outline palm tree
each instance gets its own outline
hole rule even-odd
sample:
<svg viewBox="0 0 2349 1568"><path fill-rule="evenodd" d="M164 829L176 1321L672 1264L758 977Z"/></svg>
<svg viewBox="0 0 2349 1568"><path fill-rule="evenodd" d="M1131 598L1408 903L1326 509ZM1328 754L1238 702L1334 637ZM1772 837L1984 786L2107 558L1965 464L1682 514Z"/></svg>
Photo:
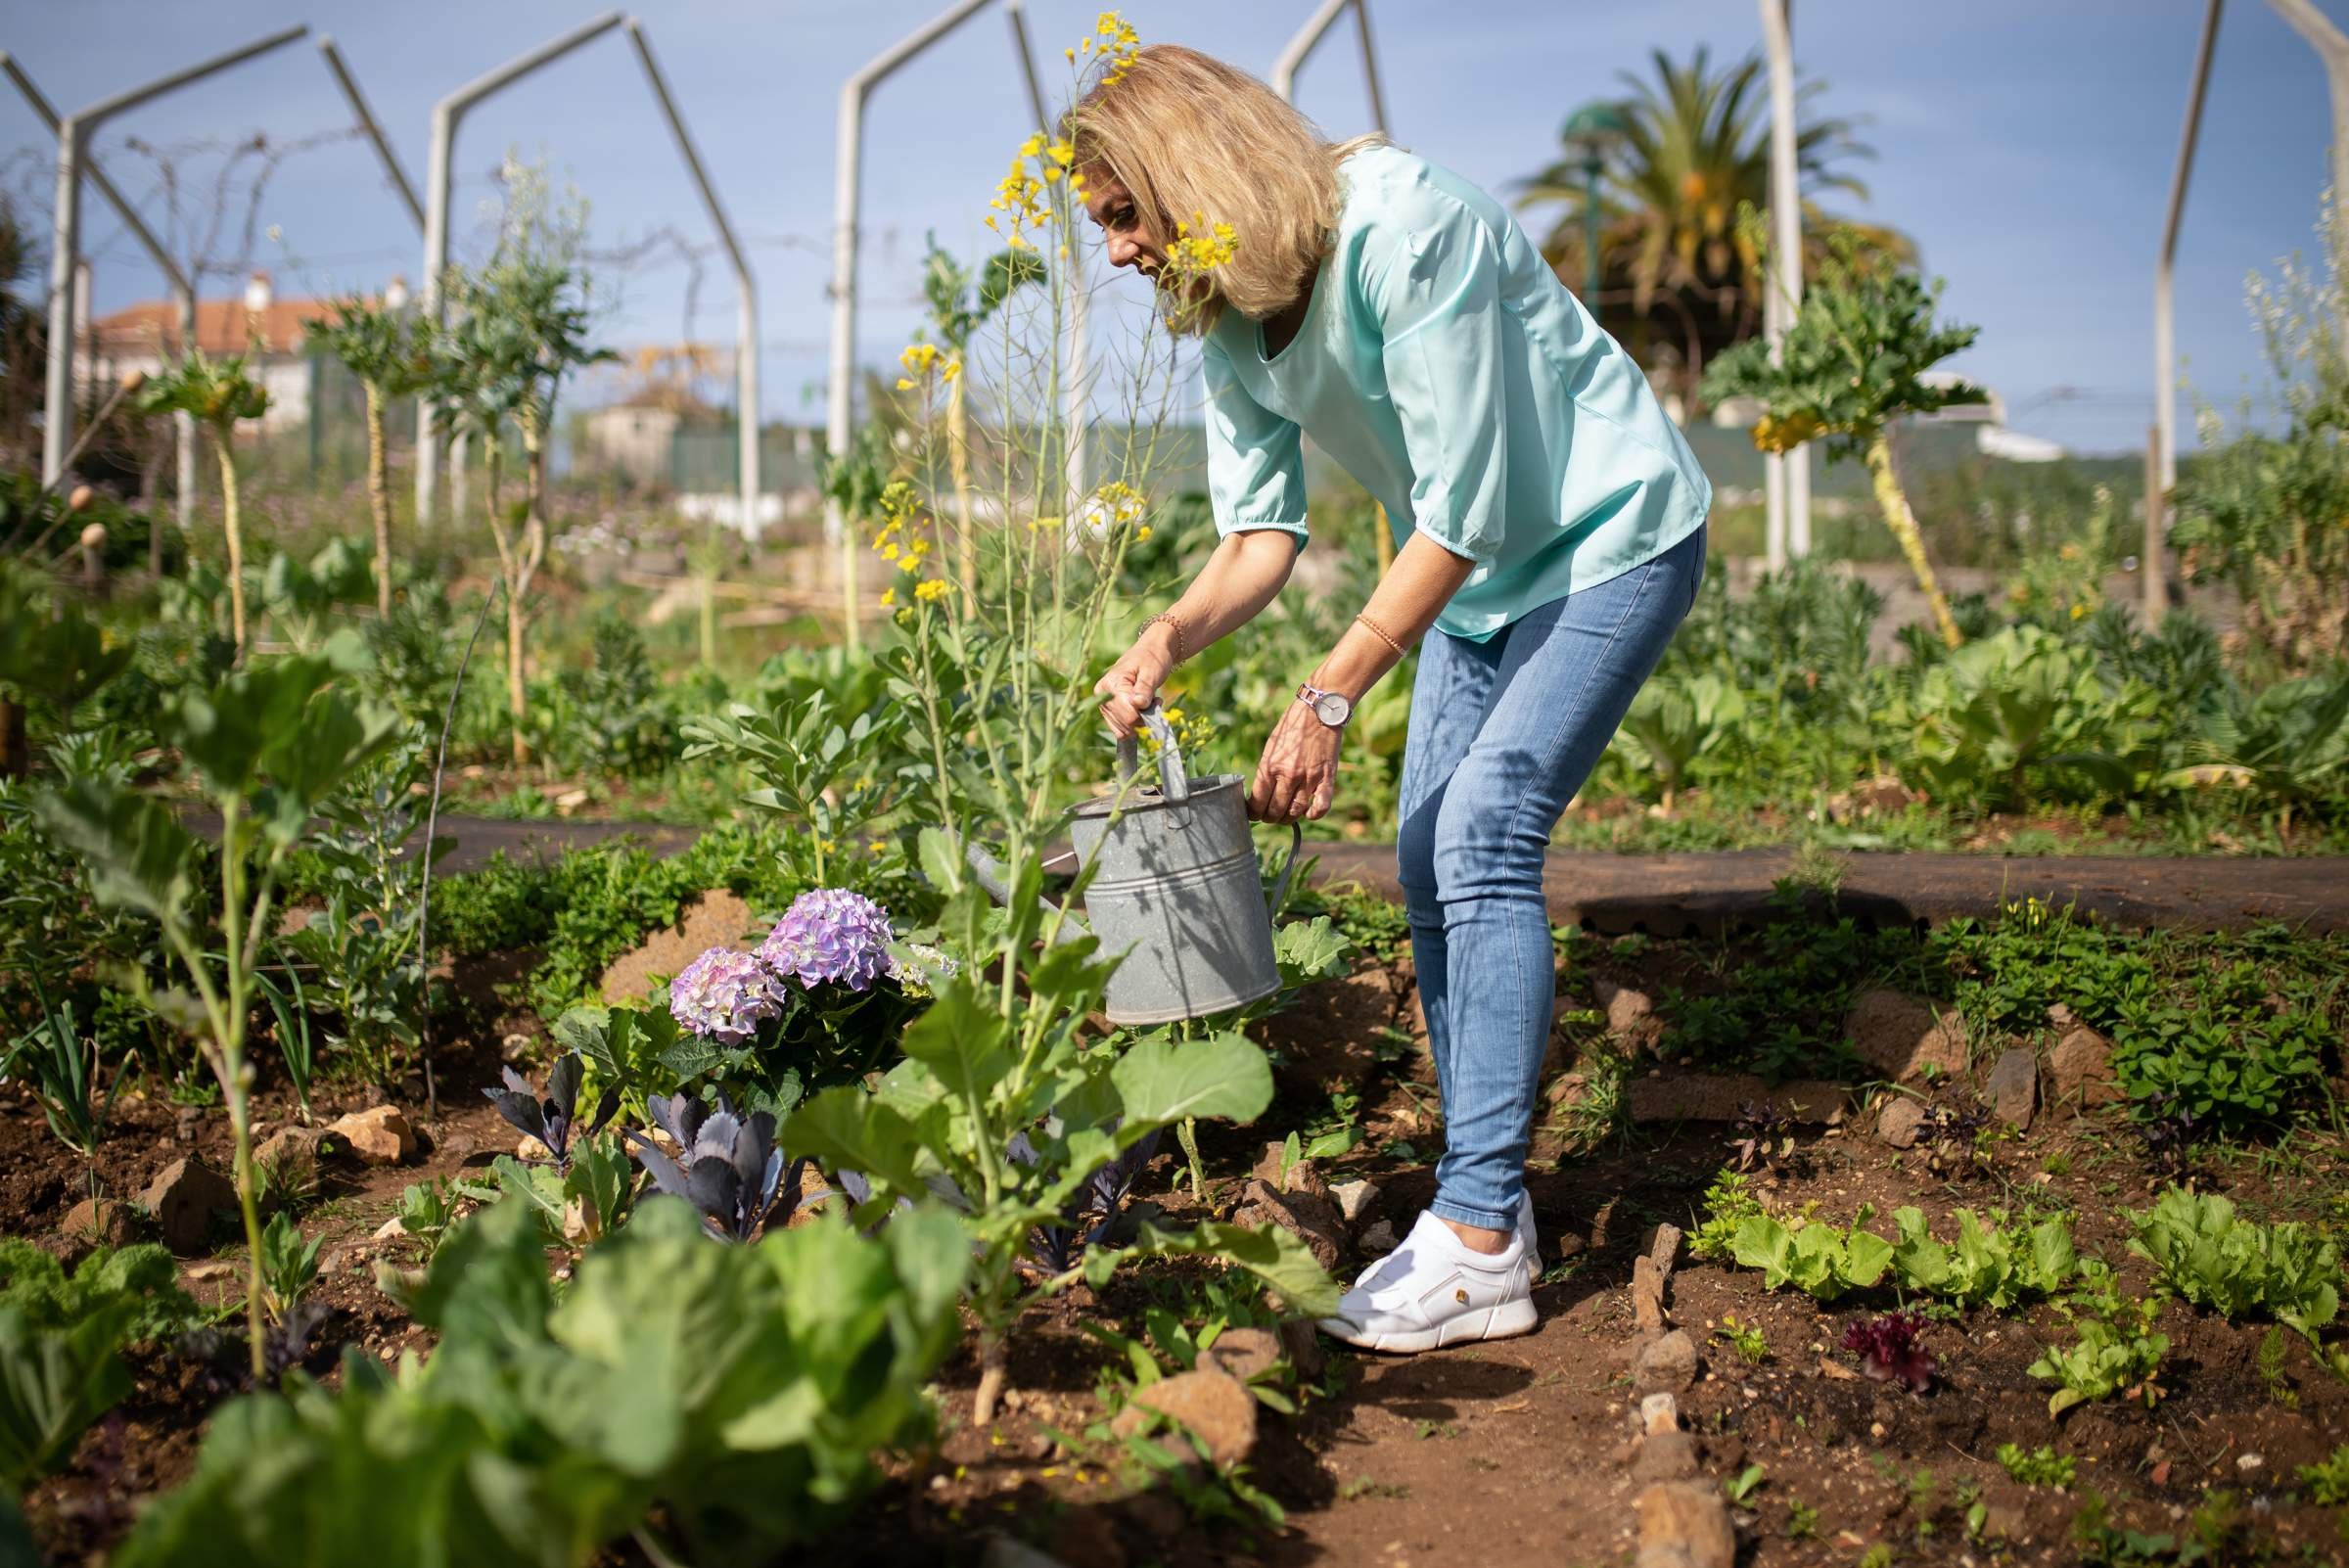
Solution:
<svg viewBox="0 0 2349 1568"><path fill-rule="evenodd" d="M1630 95L1615 107L1625 125L1604 158L1599 184L1602 297L1585 302L1644 365L1666 372L1684 399L1694 400L1709 358L1760 330L1765 295L1763 256L1737 226L1741 205L1767 208L1769 194L1769 105L1764 61L1758 53L1716 74L1702 45L1684 66L1656 51L1653 80L1620 72ZM1875 155L1855 136L1857 121L1839 116L1812 116L1800 125L1796 154L1808 232L1830 224L1811 199L1831 191L1866 201L1867 188L1839 165ZM1564 278L1578 284L1587 274L1584 235L1585 173L1582 156L1570 147L1566 156L1526 179L1519 195L1520 207L1565 208L1541 244L1544 254ZM1889 228L1847 224L1869 246L1903 261L1912 258L1912 243ZM1825 89L1814 80L1798 93L1804 107Z"/></svg>

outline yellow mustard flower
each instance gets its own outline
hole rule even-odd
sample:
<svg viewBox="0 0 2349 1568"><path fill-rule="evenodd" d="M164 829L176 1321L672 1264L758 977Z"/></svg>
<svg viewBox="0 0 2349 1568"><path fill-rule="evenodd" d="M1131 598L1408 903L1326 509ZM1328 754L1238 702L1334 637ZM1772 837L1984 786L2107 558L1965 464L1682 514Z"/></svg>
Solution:
<svg viewBox="0 0 2349 1568"><path fill-rule="evenodd" d="M948 590L948 584L944 578L928 578L917 584L914 591L917 599L926 602L933 602L944 596Z"/></svg>

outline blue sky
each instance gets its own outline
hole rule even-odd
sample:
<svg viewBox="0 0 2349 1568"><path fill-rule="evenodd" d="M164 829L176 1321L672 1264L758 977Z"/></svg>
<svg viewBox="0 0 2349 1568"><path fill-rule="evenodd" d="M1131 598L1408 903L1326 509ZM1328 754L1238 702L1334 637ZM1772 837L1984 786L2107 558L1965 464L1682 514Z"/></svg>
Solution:
<svg viewBox="0 0 2349 1568"><path fill-rule="evenodd" d="M1928 268L1948 278L1947 311L1983 329L1961 366L2004 393L2016 426L2094 451L2140 445L2152 409L2151 275L2200 16L2201 0L1984 0L1963 7L1800 0L1795 38L1803 70L1829 83L1825 107L1868 118L1870 215L1917 237ZM938 10L941 0L667 0L640 12L760 278L765 416L820 423L836 102L842 77ZM1759 42L1751 0L1371 0L1392 132L1403 143L1499 191L1551 157L1558 121L1660 49L1736 58ZM410 172L422 179L431 103L456 85L593 14L592 0L25 0L7 16L0 39L57 105L70 109L297 21L337 37ZM2315 55L2263 4L2239 0L2224 22L2178 270L2179 349L2196 390L2227 409L2262 379L2242 299L2246 273L2309 246L2326 167L2326 89ZM861 359L888 359L912 332L923 232L974 254L987 198L1029 119L1003 16L991 6L880 87L868 122ZM462 237L508 147L545 159L590 200L595 244L615 249L670 226L699 243L709 230L622 37L614 33L482 106L467 119L456 155ZM418 276L420 244L362 144L345 141L287 161L259 215L282 237L259 248L285 295L375 286L393 272ZM132 134L161 144L255 132L297 139L349 122L315 49L306 42L144 108L110 126L101 153ZM1312 7L1308 0L1134 0L1124 9L1146 38L1186 42L1262 72ZM672 257L632 267L606 331L615 342L732 340L733 286L721 258L711 254L687 323L688 265ZM1335 136L1364 128L1369 115L1348 21L1300 76L1299 104ZM87 204L99 311L160 293L157 275L94 196ZM47 205L47 136L11 91L0 91L0 149L17 150L9 184ZM1031 32L1049 74L1098 7L1031 0ZM118 157L119 182L157 208L153 178Z"/></svg>

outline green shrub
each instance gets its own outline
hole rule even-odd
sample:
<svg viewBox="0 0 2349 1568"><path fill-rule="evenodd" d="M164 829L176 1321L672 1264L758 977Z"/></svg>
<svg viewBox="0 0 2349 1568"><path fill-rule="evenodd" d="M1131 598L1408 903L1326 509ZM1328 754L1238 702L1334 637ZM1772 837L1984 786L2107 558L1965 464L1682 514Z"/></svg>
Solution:
<svg viewBox="0 0 2349 1568"><path fill-rule="evenodd" d="M2306 1500L2320 1506L2349 1506L2349 1443L2335 1449L2326 1460L2298 1468L2297 1479L2304 1489Z"/></svg>
<svg viewBox="0 0 2349 1568"><path fill-rule="evenodd" d="M2092 655L2036 626L2010 626L1948 654L1922 672L1911 697L1886 716L1891 729L1915 736L1900 769L1910 783L1947 801L1988 807L2017 808L2044 800L2082 801L2130 794L2153 764L2160 695L2130 683L2108 690Z"/></svg>

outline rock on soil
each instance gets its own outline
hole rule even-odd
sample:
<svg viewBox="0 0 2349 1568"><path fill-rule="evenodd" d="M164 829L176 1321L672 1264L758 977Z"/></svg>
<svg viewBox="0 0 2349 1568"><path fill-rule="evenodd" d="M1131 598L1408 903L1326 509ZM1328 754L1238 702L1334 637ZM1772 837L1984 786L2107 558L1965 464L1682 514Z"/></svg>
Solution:
<svg viewBox="0 0 2349 1568"><path fill-rule="evenodd" d="M1631 1293L1637 1331L1643 1334L1662 1334L1668 1322L1664 1308L1665 1276L1651 1257L1644 1255L1635 1258Z"/></svg>
<svg viewBox="0 0 2349 1568"><path fill-rule="evenodd" d="M1652 1045L1662 1033L1662 1022L1657 1016L1652 998L1645 992L1602 979L1593 984L1594 996L1605 1015L1609 1034L1616 1038L1640 1047Z"/></svg>
<svg viewBox="0 0 2349 1568"><path fill-rule="evenodd" d="M237 1192L229 1180L192 1157L184 1157L167 1165L140 1194L140 1203L156 1216L164 1245L175 1255L192 1256L206 1251L213 1214L238 1209Z"/></svg>
<svg viewBox="0 0 2349 1568"><path fill-rule="evenodd" d="M1906 1096L1895 1096L1888 1101L1878 1113L1876 1125L1876 1137L1891 1148L1904 1150L1913 1147L1917 1140L1925 1118L1924 1108L1916 1101Z"/></svg>
<svg viewBox="0 0 2349 1568"><path fill-rule="evenodd" d="M1635 1381L1641 1391L1684 1392L1694 1384L1697 1368L1697 1356L1693 1342L1685 1331L1675 1329L1648 1342L1640 1348L1635 1365Z"/></svg>
<svg viewBox="0 0 2349 1568"><path fill-rule="evenodd" d="M408 1163L418 1153L418 1142L411 1125L397 1107L383 1105L346 1115L325 1129L326 1134L343 1139L362 1162L371 1166L388 1166Z"/></svg>
<svg viewBox="0 0 2349 1568"><path fill-rule="evenodd" d="M1635 1454L1632 1472L1635 1480L1641 1482L1658 1482L1683 1480L1695 1476L1698 1470L1697 1454L1694 1438L1686 1432L1669 1431L1643 1438Z"/></svg>
<svg viewBox="0 0 2349 1568"><path fill-rule="evenodd" d="M1733 1568L1736 1552L1735 1535L1727 1507L1716 1489L1695 1481L1672 1481L1649 1486L1635 1501L1640 1536L1635 1568Z"/></svg>
<svg viewBox="0 0 2349 1568"><path fill-rule="evenodd" d="M59 1228L69 1240L118 1249L135 1241L137 1234L136 1220L126 1205L109 1198L84 1198L69 1211Z"/></svg>
<svg viewBox="0 0 2349 1568"><path fill-rule="evenodd" d="M306 1159L315 1163L349 1151L345 1143L332 1135L327 1129L299 1125L290 1125L272 1133L253 1150L253 1159L257 1166L278 1166Z"/></svg>
<svg viewBox="0 0 2349 1568"><path fill-rule="evenodd" d="M1962 1019L1955 1013L1938 1013L1929 1002L1893 990L1877 987L1860 994L1846 1016L1844 1031L1856 1054L1886 1079L1902 1082L1921 1078L1929 1067L1950 1078L1962 1073L1969 1063L1968 1041Z"/></svg>
<svg viewBox="0 0 2349 1568"><path fill-rule="evenodd" d="M678 925L652 933L638 947L615 960L602 975L599 988L605 1001L612 1004L641 1002L657 979L672 978L705 950L716 946L748 951L754 945L748 934L755 921L751 910L741 899L725 889L709 890L681 908Z"/></svg>
<svg viewBox="0 0 2349 1568"><path fill-rule="evenodd" d="M1400 1243L1391 1221L1382 1219L1367 1226L1359 1236L1359 1245L1365 1256L1380 1257L1394 1251Z"/></svg>
<svg viewBox="0 0 2349 1568"><path fill-rule="evenodd" d="M1359 1179L1339 1184L1331 1188L1329 1193L1339 1205L1342 1217L1350 1224L1357 1223L1381 1192L1377 1184L1367 1179Z"/></svg>
<svg viewBox="0 0 2349 1568"><path fill-rule="evenodd" d="M1267 1142L1252 1173L1253 1176L1277 1192L1311 1194L1323 1200L1331 1197L1330 1189L1313 1160L1303 1159L1283 1170L1285 1142Z"/></svg>
<svg viewBox="0 0 2349 1568"><path fill-rule="evenodd" d="M1820 1081L1789 1081L1771 1087L1757 1075L1693 1074L1635 1078L1625 1086L1625 1101L1635 1124L1674 1124L1683 1122L1737 1122L1747 1106L1761 1106L1772 1114L1811 1123L1828 1123L1849 1107L1850 1091L1846 1085Z"/></svg>
<svg viewBox="0 0 2349 1568"><path fill-rule="evenodd" d="M1144 1411L1158 1411L1194 1433L1206 1444L1211 1460L1220 1467L1243 1461L1253 1450L1257 1436L1257 1402L1244 1386L1220 1368L1196 1367L1139 1390L1112 1424L1112 1434L1121 1439L1139 1431L1145 1422Z"/></svg>
<svg viewBox="0 0 2349 1568"><path fill-rule="evenodd" d="M2116 1103L2122 1098L2110 1062L2110 1042L2095 1030L2076 1025L2063 1035L2050 1055L2049 1063L2054 1101L2090 1108Z"/></svg>
<svg viewBox="0 0 2349 1568"><path fill-rule="evenodd" d="M1279 1363L1284 1348L1279 1336L1270 1330L1253 1327L1227 1328L1218 1336L1212 1348L1214 1358L1228 1375L1242 1382Z"/></svg>
<svg viewBox="0 0 2349 1568"><path fill-rule="evenodd" d="M1306 1191L1279 1192L1261 1179L1251 1178L1243 1188L1239 1207L1232 1217L1235 1223L1260 1228L1273 1224L1299 1235L1324 1269L1335 1268L1345 1247L1344 1222L1334 1201Z"/></svg>
<svg viewBox="0 0 2349 1568"><path fill-rule="evenodd" d="M1066 1568L1061 1560L1008 1536L996 1535L989 1539L980 1560L981 1568Z"/></svg>
<svg viewBox="0 0 2349 1568"><path fill-rule="evenodd" d="M2023 1047L2010 1047L2001 1055L1988 1081L1986 1091L1995 1113L2002 1122L2019 1130L2028 1130L2037 1108L2038 1065L2031 1051Z"/></svg>

